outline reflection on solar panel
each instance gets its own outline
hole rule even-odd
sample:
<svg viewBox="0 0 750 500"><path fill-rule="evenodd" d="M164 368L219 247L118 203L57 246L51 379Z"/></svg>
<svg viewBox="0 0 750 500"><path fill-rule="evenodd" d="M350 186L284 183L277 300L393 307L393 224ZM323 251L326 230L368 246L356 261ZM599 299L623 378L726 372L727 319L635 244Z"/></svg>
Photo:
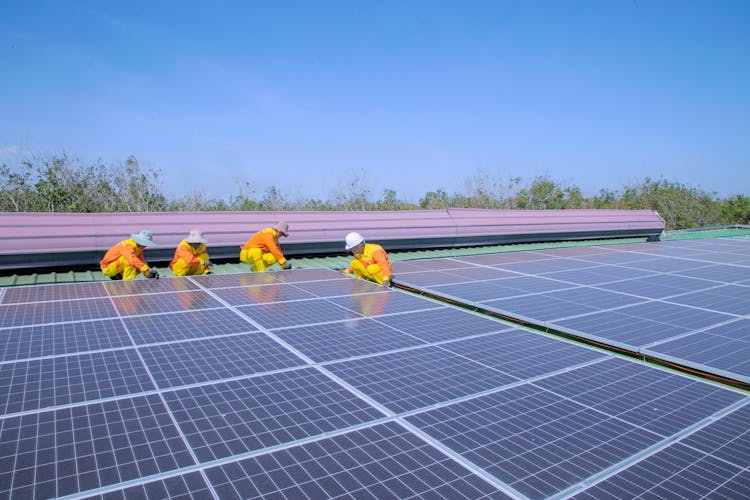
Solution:
<svg viewBox="0 0 750 500"><path fill-rule="evenodd" d="M684 456L679 471L685 473L720 459L724 492L742 492L743 475L730 472L748 466L726 458L746 446L748 397L742 393L619 358L602 351L514 327L501 321L396 290L390 290L324 269L8 289L0 297L0 497L195 498L348 497L401 498L409 497L498 498L584 493L587 487L608 488L606 478L627 475L638 457ZM597 297L619 312L648 301L605 289L581 289L575 283L492 268L484 284L525 297L554 296L558 303L587 305ZM549 274L559 273L554 254L496 258L484 255L475 262L413 262L410 270L416 275L437 264L453 285L468 277L481 278L484 264L547 262ZM742 341L740 320L725 311L702 311L697 319L730 318L720 327L705 330L727 341ZM664 320L689 338L691 316L665 313L696 308L663 301ZM608 255L610 249L559 253L564 259ZM679 491L679 481L665 484L669 491ZM595 263L582 269L607 268Z"/></svg>
<svg viewBox="0 0 750 500"><path fill-rule="evenodd" d="M401 273L396 262L397 282L441 296L541 326L694 368L726 378L747 382L749 372L737 353L746 353L750 340L750 329L744 328L741 335L728 340L713 332L750 314L750 241L746 239L721 240L706 239L522 252L453 258L439 267L473 264L472 276L435 282L428 278L428 272L411 265ZM483 265L490 275L498 269L513 272L517 278L487 279L476 273Z"/></svg>

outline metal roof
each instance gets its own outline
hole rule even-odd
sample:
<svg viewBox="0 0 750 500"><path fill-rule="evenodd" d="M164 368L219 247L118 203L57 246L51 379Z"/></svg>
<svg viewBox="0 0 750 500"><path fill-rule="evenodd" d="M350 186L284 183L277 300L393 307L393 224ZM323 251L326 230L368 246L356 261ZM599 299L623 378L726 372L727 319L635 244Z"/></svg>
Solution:
<svg viewBox="0 0 750 500"><path fill-rule="evenodd" d="M392 261L471 255L576 246L624 244L643 241L645 238L620 238L607 240L589 240L483 246L442 249L430 249L388 252ZM96 265L87 270L52 271L41 269L37 272L10 274L0 277L0 286L59 283L103 280L104 278ZM682 239L750 236L748 229L738 228L722 228L702 231L685 231L666 233L664 239ZM348 266L350 258L344 255L313 257L300 256L290 259L294 266L298 268L342 268ZM247 272L249 268L233 259L229 261L217 260L213 271L218 274L227 274ZM162 275L172 275L168 268L157 266Z"/></svg>
<svg viewBox="0 0 750 500"><path fill-rule="evenodd" d="M79 265L96 265L107 248L134 232L147 227L152 231L157 246L147 251L149 262L170 261L176 246L192 228L200 228L206 236L213 259L236 259L240 246L256 231L282 220L289 222L290 234L283 241L286 256L333 254L342 252L344 236L351 231L359 231L369 240L378 242L389 251L549 241L597 239L624 237L658 237L664 229L664 222L656 212L648 210L506 210L449 209L435 210L361 212L326 211L276 212L189 212L93 214L63 213L3 213L0 219L0 270L45 267L69 267Z"/></svg>

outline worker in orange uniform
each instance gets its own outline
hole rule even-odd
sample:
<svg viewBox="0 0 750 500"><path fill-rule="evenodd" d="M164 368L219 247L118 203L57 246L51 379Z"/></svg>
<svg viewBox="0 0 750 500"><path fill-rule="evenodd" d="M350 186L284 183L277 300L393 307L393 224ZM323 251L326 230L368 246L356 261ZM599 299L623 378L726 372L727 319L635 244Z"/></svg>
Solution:
<svg viewBox="0 0 750 500"><path fill-rule="evenodd" d="M288 224L284 222L278 222L275 226L265 228L257 232L241 247L240 258L241 262L251 265L251 271L264 272L270 266L276 263L283 269L291 269L291 264L285 257L280 249L279 238L288 236Z"/></svg>
<svg viewBox="0 0 750 500"><path fill-rule="evenodd" d="M189 233L187 238L179 243L176 249L173 260L170 262L169 267L175 276L181 276L210 274L212 264L209 258L206 246L207 242L203 237L201 230L193 229Z"/></svg>
<svg viewBox="0 0 750 500"><path fill-rule="evenodd" d="M144 259L143 249L147 247L151 247L157 245L153 242L151 231L144 229L137 233L131 234L129 239L123 240L109 249L100 263L100 267L104 276L114 280L134 280L140 271L146 278L159 279L159 272L155 269L151 269Z"/></svg>
<svg viewBox="0 0 750 500"><path fill-rule="evenodd" d="M366 243L364 237L360 234L356 232L350 232L345 239L345 249L353 254L354 258L351 262L349 267L342 271L348 274L353 273L358 279L364 279L375 282L386 287L391 287L392 266L386 252L382 246L372 243Z"/></svg>

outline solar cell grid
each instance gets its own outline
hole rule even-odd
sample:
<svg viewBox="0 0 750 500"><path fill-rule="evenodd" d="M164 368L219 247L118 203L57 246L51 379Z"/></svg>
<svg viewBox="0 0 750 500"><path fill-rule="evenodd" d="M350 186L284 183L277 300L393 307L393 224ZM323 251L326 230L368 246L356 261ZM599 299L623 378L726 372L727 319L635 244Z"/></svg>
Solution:
<svg viewBox="0 0 750 500"><path fill-rule="evenodd" d="M660 274L629 280L620 281L599 285L599 288L625 293L651 299L659 299L689 292L695 290L708 289L716 286L715 282L680 276L665 274Z"/></svg>
<svg viewBox="0 0 750 500"><path fill-rule="evenodd" d="M667 340L689 332L689 328L669 324L614 311L606 311L558 320L550 325L563 331L630 350L637 351L639 347Z"/></svg>
<svg viewBox="0 0 750 500"><path fill-rule="evenodd" d="M345 322L332 323L279 330L275 330L274 334L316 362L322 362L410 347L424 343L418 339L395 330L372 319L356 319Z"/></svg>
<svg viewBox="0 0 750 500"><path fill-rule="evenodd" d="M234 288L225 288L214 290L213 291L219 298L234 306L238 306L263 303L276 302L305 299L314 297L313 295L293 285L276 283L271 284Z"/></svg>
<svg viewBox="0 0 750 500"><path fill-rule="evenodd" d="M103 284L110 296L136 295L183 291L195 290L199 287L189 280L184 278L166 278L157 280L143 280L105 281Z"/></svg>
<svg viewBox="0 0 750 500"><path fill-rule="evenodd" d="M509 498L494 487L422 441L396 424L388 423L356 431L211 469L206 472L219 496L226 499L263 498L394 498Z"/></svg>
<svg viewBox="0 0 750 500"><path fill-rule="evenodd" d="M506 253L499 253L468 256L463 256L456 259L464 263L491 266L501 266L507 264L519 262L538 261L554 258L554 256L530 252L510 252Z"/></svg>
<svg viewBox="0 0 750 500"><path fill-rule="evenodd" d="M152 376L160 388L166 388L248 375L255 373L283 369L304 363L300 358L271 339L264 332L251 333L148 346L139 349Z"/></svg>
<svg viewBox="0 0 750 500"><path fill-rule="evenodd" d="M114 297L111 299L120 314L124 316L129 316L162 313L166 312L216 308L222 307L221 303L204 291L185 291L187 292L165 293L146 295L134 295Z"/></svg>
<svg viewBox="0 0 750 500"><path fill-rule="evenodd" d="M377 319L378 322L427 342L438 342L494 332L504 331L509 328L506 324L469 312L448 308L441 308L432 310L411 312Z"/></svg>
<svg viewBox="0 0 750 500"><path fill-rule="evenodd" d="M437 295L452 297L458 300L469 303L476 302L481 302L487 300L492 300L508 296L520 295L517 290L502 289L495 284L496 279L492 281L479 281L448 285L438 285L430 287L425 287L427 290L439 294Z"/></svg>
<svg viewBox="0 0 750 500"><path fill-rule="evenodd" d="M499 387L517 381L516 377L492 369L453 353L436 347L425 347L420 349L405 351L358 359L327 365L328 369L345 381L394 412L401 413L423 408Z"/></svg>
<svg viewBox="0 0 750 500"><path fill-rule="evenodd" d="M687 270L708 266L710 262L676 258L658 257L646 260L642 260L634 262L629 262L623 265L637 269L659 272L681 272Z"/></svg>
<svg viewBox="0 0 750 500"><path fill-rule="evenodd" d="M18 498L43 498L60 497L186 467L194 463L189 453L158 396L150 395L91 404L0 419L0 461L9 467L0 468L0 496Z"/></svg>
<svg viewBox="0 0 750 500"><path fill-rule="evenodd" d="M368 281L351 278L342 278L342 279L311 282L296 283L294 286L311 294L318 297L323 297L344 296L363 293L371 293L383 291L383 287Z"/></svg>
<svg viewBox="0 0 750 500"><path fill-rule="evenodd" d="M0 415L15 413L43 408L127 395L155 389L134 349L101 352L79 355L65 356L0 364Z"/></svg>
<svg viewBox="0 0 750 500"><path fill-rule="evenodd" d="M340 297L335 297L328 299L331 302L366 317L371 317L390 314L428 309L434 309L446 307L441 304L421 297L403 293L394 293L390 291L355 295Z"/></svg>
<svg viewBox="0 0 750 500"><path fill-rule="evenodd" d="M545 260L514 263L506 263L498 267L503 270L527 274L541 274L550 273L563 270L580 269L594 267L597 265L590 262L579 260L560 258L550 258Z"/></svg>
<svg viewBox="0 0 750 500"><path fill-rule="evenodd" d="M517 329L511 329L500 333L443 344L442 348L522 380L528 379L580 364L606 359L610 356L599 351Z"/></svg>
<svg viewBox="0 0 750 500"><path fill-rule="evenodd" d="M108 298L92 299L42 302L26 304L4 305L0 306L0 328L26 326L104 318L117 316L116 311Z"/></svg>
<svg viewBox="0 0 750 500"><path fill-rule="evenodd" d="M410 285L414 287L428 287L432 285L438 285L452 283L460 283L472 280L469 277L451 274L445 271L420 271L422 272L396 273L394 276L394 282Z"/></svg>
<svg viewBox="0 0 750 500"><path fill-rule="evenodd" d="M446 270L468 268L474 267L473 262L466 258L434 258L432 259L423 259L410 261L408 266L414 270Z"/></svg>
<svg viewBox="0 0 750 500"><path fill-rule="evenodd" d="M505 390L410 416L406 420L472 462L530 498L548 497L660 441L659 435L530 384L526 384Z"/></svg>
<svg viewBox="0 0 750 500"><path fill-rule="evenodd" d="M212 492L200 472L192 472L174 476L168 478L149 482L95 496L85 497L89 499L110 500L160 499L177 499L182 500L193 499L198 500L215 498Z"/></svg>
<svg viewBox="0 0 750 500"><path fill-rule="evenodd" d="M643 354L660 358L712 372L723 371L722 376L727 376L750 383L750 320L745 319L719 326L703 331L651 346L642 350Z"/></svg>
<svg viewBox="0 0 750 500"><path fill-rule="evenodd" d="M334 321L342 321L358 317L357 313L339 306L325 299L307 299L287 302L278 302L239 307L238 309L263 327L269 329L281 328Z"/></svg>
<svg viewBox="0 0 750 500"><path fill-rule="evenodd" d="M330 269L313 268L309 269L297 269L275 272L275 277L278 281L290 283L320 281L336 279L341 279L342 277L341 273Z"/></svg>
<svg viewBox="0 0 750 500"><path fill-rule="evenodd" d="M15 328L0 332L0 361L8 361L45 356L68 354L77 352L107 349L130 346L132 344L120 320L97 320L90 321Z"/></svg>
<svg viewBox="0 0 750 500"><path fill-rule="evenodd" d="M750 279L750 266L720 265L711 265L694 269L680 271L679 275L726 283L739 283Z"/></svg>
<svg viewBox="0 0 750 500"><path fill-rule="evenodd" d="M597 266L567 271L559 271L548 273L545 276L552 279L582 285L596 285L628 279L653 275L652 272L617 266L609 265L597 265Z"/></svg>
<svg viewBox="0 0 750 500"><path fill-rule="evenodd" d="M668 375L654 368L646 367L617 358L587 366L535 382L539 386L574 401L666 437L686 428L743 399L742 394L676 375Z"/></svg>
<svg viewBox="0 0 750 500"><path fill-rule="evenodd" d="M269 272L264 273L246 273L215 275L207 275L190 277L189 279L197 283L202 287L211 289L216 288L254 286L279 282L276 277L279 273Z"/></svg>
<svg viewBox="0 0 750 500"><path fill-rule="evenodd" d="M518 276L518 274L505 269L506 268L500 269L493 267L484 266L480 267L466 268L461 269L449 270L444 271L445 274L458 278L460 278L464 281L473 280L490 280ZM445 281L449 283L452 281Z"/></svg>
<svg viewBox="0 0 750 500"><path fill-rule="evenodd" d="M195 387L164 393L165 398L183 432L199 460L204 463L210 461L343 429L381 418L382 414L316 370L303 369Z"/></svg>
<svg viewBox="0 0 750 500"><path fill-rule="evenodd" d="M742 316L746 315L750 315L750 286L740 285L724 285L709 289L686 294L675 297L670 297L667 301L679 304L703 308L710 310L715 311Z"/></svg>
<svg viewBox="0 0 750 500"><path fill-rule="evenodd" d="M750 405L747 404L728 414L682 439L683 444L699 450L744 469L750 467L750 426Z"/></svg>
<svg viewBox="0 0 750 500"><path fill-rule="evenodd" d="M508 316L529 321L546 321L593 312L598 310L594 307L555 298L546 293L541 295L529 295L505 299L484 301L482 305L489 310Z"/></svg>
<svg viewBox="0 0 750 500"><path fill-rule="evenodd" d="M236 333L256 331L256 327L236 313L227 309L208 309L195 311L175 312L142 316L129 316L121 319L136 344L144 344L184 340L212 336L227 335Z"/></svg>
<svg viewBox="0 0 750 500"><path fill-rule="evenodd" d="M101 297L103 292L102 283L78 283L76 284L66 284L27 286L10 288L5 291L1 298L0 303L4 304L34 302L54 300L63 300Z"/></svg>
<svg viewBox="0 0 750 500"><path fill-rule="evenodd" d="M750 481L746 471L731 464L677 443L639 462L574 496L581 499L624 498L746 498L750 493Z"/></svg>

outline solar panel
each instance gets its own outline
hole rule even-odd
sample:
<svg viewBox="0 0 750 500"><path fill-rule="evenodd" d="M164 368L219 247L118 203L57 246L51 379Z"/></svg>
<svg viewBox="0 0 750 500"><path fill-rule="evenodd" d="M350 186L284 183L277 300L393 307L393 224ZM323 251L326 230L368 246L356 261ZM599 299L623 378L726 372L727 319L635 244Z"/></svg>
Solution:
<svg viewBox="0 0 750 500"><path fill-rule="evenodd" d="M746 498L750 493L750 476L747 471L750 464L750 406L746 405L707 425L678 443L661 449L621 471L608 477L573 498L633 497L734 498Z"/></svg>
<svg viewBox="0 0 750 500"><path fill-rule="evenodd" d="M611 359L559 375L406 417L406 420L528 497L547 497L567 489L598 472L614 466L655 445L669 441L677 430L693 424L743 398L741 394L729 393L680 377L665 377L663 373L617 359ZM632 397L638 397L635 402L627 401Z"/></svg>
<svg viewBox="0 0 750 500"><path fill-rule="evenodd" d="M90 297L91 283L81 289L1 292L0 312L0 497L63 497L125 498L162 497L233 498L297 496L500 498L559 494L580 485L603 484L602 477L626 470L638 457L677 443L719 458L743 445L743 421L715 429L719 438L686 444L693 430L727 416L750 401L747 395L616 357L608 353L516 327L485 316L320 269L99 283L100 295ZM563 283L564 291L537 291L540 282L562 282L522 275L514 290L526 298L553 294L572 304L619 294ZM444 265L446 275L460 278L459 268L483 279L483 264L454 261ZM511 258L513 262L556 259L554 254ZM739 340L739 329L714 333ZM722 487L738 490L739 482L731 478ZM669 308L699 310L688 306L662 303ZM668 318L678 329L682 318Z"/></svg>
<svg viewBox="0 0 750 500"><path fill-rule="evenodd" d="M746 240L721 241L708 240L698 243L691 241L628 244L565 250L561 249L453 258L450 263L461 261L474 264L473 274L483 266L525 272L523 277L489 280L457 276L441 283L428 279L425 272L397 275L396 281L429 293L544 327L658 358L661 351L652 347L675 341L672 353L662 353L666 361L696 367L723 377L743 379L742 365L725 352L710 354L700 338L712 329L750 314L750 266L742 263L750 248ZM706 354L692 359L685 345L699 345ZM730 343L722 340L723 350L731 350ZM734 343L736 349L743 350L744 345ZM687 356L681 360L677 353Z"/></svg>

